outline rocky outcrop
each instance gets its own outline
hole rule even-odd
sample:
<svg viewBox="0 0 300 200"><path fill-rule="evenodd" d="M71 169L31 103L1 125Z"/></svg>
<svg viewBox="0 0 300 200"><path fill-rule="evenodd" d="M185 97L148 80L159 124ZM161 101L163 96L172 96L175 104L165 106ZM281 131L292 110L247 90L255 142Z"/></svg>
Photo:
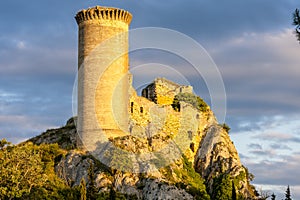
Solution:
<svg viewBox="0 0 300 200"><path fill-rule="evenodd" d="M91 184L90 177L94 178L95 187L98 188L99 192L108 192L112 189L121 193L133 196L138 199L157 199L161 200L170 199L193 199L193 196L184 190L177 187L159 179L152 177L151 178L147 175L142 175L110 170L110 169L103 165L92 156L80 151L72 150L63 158L61 160L55 167L56 174L61 178L69 185L73 187L75 186L79 186L82 179L86 179L85 180L88 186Z"/></svg>
<svg viewBox="0 0 300 200"><path fill-rule="evenodd" d="M251 197L252 193L249 184L248 176L248 172L246 168L241 164L239 156L237 151L226 130L220 125L214 124L208 128L205 135L202 140L199 148L195 157L195 167L196 171L200 173L203 178L205 178L208 187L208 191L213 194L213 183L215 178L225 174L230 175L230 177L237 178L238 176L238 185L236 186L240 194L241 192L246 197Z"/></svg>
<svg viewBox="0 0 300 200"><path fill-rule="evenodd" d="M40 144L51 144L56 143L62 148L67 150L76 149L80 145L80 141L77 134L75 123L76 117L72 117L67 121L66 125L60 128L56 129L50 129L39 135L28 140L29 141L39 145Z"/></svg>
<svg viewBox="0 0 300 200"><path fill-rule="evenodd" d="M49 130L37 137L30 139L34 144L49 143L58 143L61 148L68 150L65 155L58 159L55 168L56 174L72 187L79 185L84 178L88 187L92 186L96 187L98 192L108 192L113 191L132 196L137 199L210 199L206 192L214 198L215 187L223 177L227 177L239 196L245 199L255 199L253 186L250 185L251 175L241 163L236 149L224 125L219 125L213 113L206 104L201 104L205 109L198 109L199 98L189 93L184 97L188 101L180 101L179 111L175 110L169 102L168 105L155 103L146 98L137 96L133 91L130 101L131 106L130 135L112 138L98 145L97 149L91 153L84 150L79 142L73 117L63 128ZM147 87L147 93L155 94L156 89L152 92L150 88L156 88L153 82L152 87ZM173 92L171 96L167 97L168 101L175 101ZM160 91L165 84L160 83L163 79L158 82ZM163 99L163 93L159 93Z"/></svg>
<svg viewBox="0 0 300 200"><path fill-rule="evenodd" d="M144 199L148 199L167 200L177 199L188 200L192 200L193 198L193 196L182 189L179 189L173 185L171 185L165 184L160 181L156 179L156 180L147 181L146 179L145 184L143 191L143 195Z"/></svg>

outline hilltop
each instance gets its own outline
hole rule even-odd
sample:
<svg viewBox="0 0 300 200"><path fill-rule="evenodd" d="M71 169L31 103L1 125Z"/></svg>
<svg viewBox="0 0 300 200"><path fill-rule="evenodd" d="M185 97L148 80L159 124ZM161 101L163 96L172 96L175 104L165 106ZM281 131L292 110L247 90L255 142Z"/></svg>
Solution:
<svg viewBox="0 0 300 200"><path fill-rule="evenodd" d="M255 188L249 183L253 178L252 174L248 172L247 168L241 164L237 151L228 133L229 127L225 124L219 124L209 106L199 97L194 94L191 86L182 86L162 78L158 78L143 90L141 98L131 87L130 110L130 135L119 137L111 138L105 143L100 145L101 153L86 151L77 136L75 118L71 118L63 128L48 130L40 135L29 140L36 145L57 143L64 152L56 161L53 167L56 175L67 185L72 188L78 188L84 180L87 189L92 188L99 198L107 198L111 195L129 199L251 199L257 199ZM151 160L144 160L144 155L151 155Z"/></svg>

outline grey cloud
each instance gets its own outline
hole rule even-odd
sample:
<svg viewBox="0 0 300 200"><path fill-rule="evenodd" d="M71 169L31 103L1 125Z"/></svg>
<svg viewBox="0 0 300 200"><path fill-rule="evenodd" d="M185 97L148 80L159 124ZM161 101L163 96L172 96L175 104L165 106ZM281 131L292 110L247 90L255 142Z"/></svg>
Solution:
<svg viewBox="0 0 300 200"><path fill-rule="evenodd" d="M276 152L272 150L255 149L256 150L250 150L249 153L254 155L257 156L261 156L265 157L272 158L276 156Z"/></svg>
<svg viewBox="0 0 300 200"><path fill-rule="evenodd" d="M264 133L259 135L260 138L268 141L273 141L282 142L280 143L285 142L291 142L300 143L300 137L294 136L293 134L285 133L267 132L269 133Z"/></svg>
<svg viewBox="0 0 300 200"><path fill-rule="evenodd" d="M217 1L199 1L193 0L191 1L164 1L163 3L160 1L151 1L143 3L139 8L144 10L143 17L144 25L159 26L166 26L186 33L193 36L201 37L206 39L212 37L216 40L229 36L233 37L233 36L242 32L264 31L276 28L280 26L286 27L290 25L291 14L288 10L294 10L295 5L291 2L279 1L275 4L271 1L245 1L241 2L235 0L223 2Z"/></svg>
<svg viewBox="0 0 300 200"><path fill-rule="evenodd" d="M71 110L72 102L72 88L75 77L61 76L52 76L48 77L44 76L40 77L39 76L33 77L21 77L18 76L14 77L8 77L0 80L0 84L5 90L1 89L1 99L3 96L3 100L0 101L1 116L0 121L0 132L2 137L4 137L6 133L7 138L17 137L28 138L42 132L47 128L59 126L65 123L66 120L73 115Z"/></svg>
<svg viewBox="0 0 300 200"><path fill-rule="evenodd" d="M247 145L249 146L248 147L252 149L261 150L262 150L262 146L260 144L252 143Z"/></svg>
<svg viewBox="0 0 300 200"><path fill-rule="evenodd" d="M242 160L250 159L250 157L242 153L239 153L239 156L241 159Z"/></svg>
<svg viewBox="0 0 300 200"><path fill-rule="evenodd" d="M37 117L22 115L0 115L0 125L1 129L0 132L0 136L1 138L5 138L9 141L14 143L18 143L27 139L34 136L39 134L47 129L57 127L52 119L47 116L35 116ZM19 134L14 134L17 132Z"/></svg>
<svg viewBox="0 0 300 200"><path fill-rule="evenodd" d="M160 1L156 0L148 1L117 1L113 0L100 2L94 0L89 2L83 1L77 1L73 4L56 0L53 0L49 3L34 0L29 4L26 2L18 0L19 1L7 2L3 1L0 5L2 15L6 16L6 20L1 21L0 25L11 32L25 34L32 33L36 30L35 36L42 32L43 33L57 34L64 32L72 33L76 27L75 22L72 18L78 10L99 4L109 6L120 7L129 10L133 15L132 27L151 26L158 26L170 28L183 32L193 37L199 38L206 43L216 41L220 41L221 38L234 37L242 32L268 31L280 27L287 27L290 25L291 13L296 7L296 3L289 1L289 2L281 0L275 3L269 0L263 2L256 0L242 2L235 0L221 2L219 1L199 1L195 0L183 1ZM6 8L12 8L19 11L15 13ZM212 39L212 41L204 41L208 39Z"/></svg>
<svg viewBox="0 0 300 200"><path fill-rule="evenodd" d="M298 169L300 159L299 155L291 155L288 160L276 161L271 161L265 160L258 163L245 163L246 166L250 169L251 173L255 174L256 179L255 177L254 183L261 184L282 185L300 185L300 181L298 177L300 177L300 173Z"/></svg>
<svg viewBox="0 0 300 200"><path fill-rule="evenodd" d="M273 149L276 149L287 150L291 150L293 149L288 146L289 145L282 144L274 143L269 146Z"/></svg>

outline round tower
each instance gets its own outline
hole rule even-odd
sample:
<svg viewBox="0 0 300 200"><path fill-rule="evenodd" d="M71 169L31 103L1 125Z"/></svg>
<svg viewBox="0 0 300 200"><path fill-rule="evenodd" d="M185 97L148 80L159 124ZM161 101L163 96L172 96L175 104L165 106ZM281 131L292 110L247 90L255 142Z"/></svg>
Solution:
<svg viewBox="0 0 300 200"><path fill-rule="evenodd" d="M100 132L105 133L107 137L117 137L128 133L128 114L129 84L128 65L129 67L128 52L128 30L132 17L129 12L120 9L97 6L86 10L79 11L75 17L79 28L78 55L78 114L77 129L85 144L98 137Z"/></svg>

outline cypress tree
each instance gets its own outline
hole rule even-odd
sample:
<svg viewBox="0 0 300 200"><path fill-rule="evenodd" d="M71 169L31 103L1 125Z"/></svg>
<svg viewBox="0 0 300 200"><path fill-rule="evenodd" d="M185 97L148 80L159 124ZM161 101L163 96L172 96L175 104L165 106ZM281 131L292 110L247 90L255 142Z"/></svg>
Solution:
<svg viewBox="0 0 300 200"><path fill-rule="evenodd" d="M236 191L235 186L233 180L232 182L232 200L237 200Z"/></svg>
<svg viewBox="0 0 300 200"><path fill-rule="evenodd" d="M292 200L291 197L289 185L288 185L285 195L285 200Z"/></svg>
<svg viewBox="0 0 300 200"><path fill-rule="evenodd" d="M273 193L271 196L271 200L275 200L276 199L276 195Z"/></svg>

